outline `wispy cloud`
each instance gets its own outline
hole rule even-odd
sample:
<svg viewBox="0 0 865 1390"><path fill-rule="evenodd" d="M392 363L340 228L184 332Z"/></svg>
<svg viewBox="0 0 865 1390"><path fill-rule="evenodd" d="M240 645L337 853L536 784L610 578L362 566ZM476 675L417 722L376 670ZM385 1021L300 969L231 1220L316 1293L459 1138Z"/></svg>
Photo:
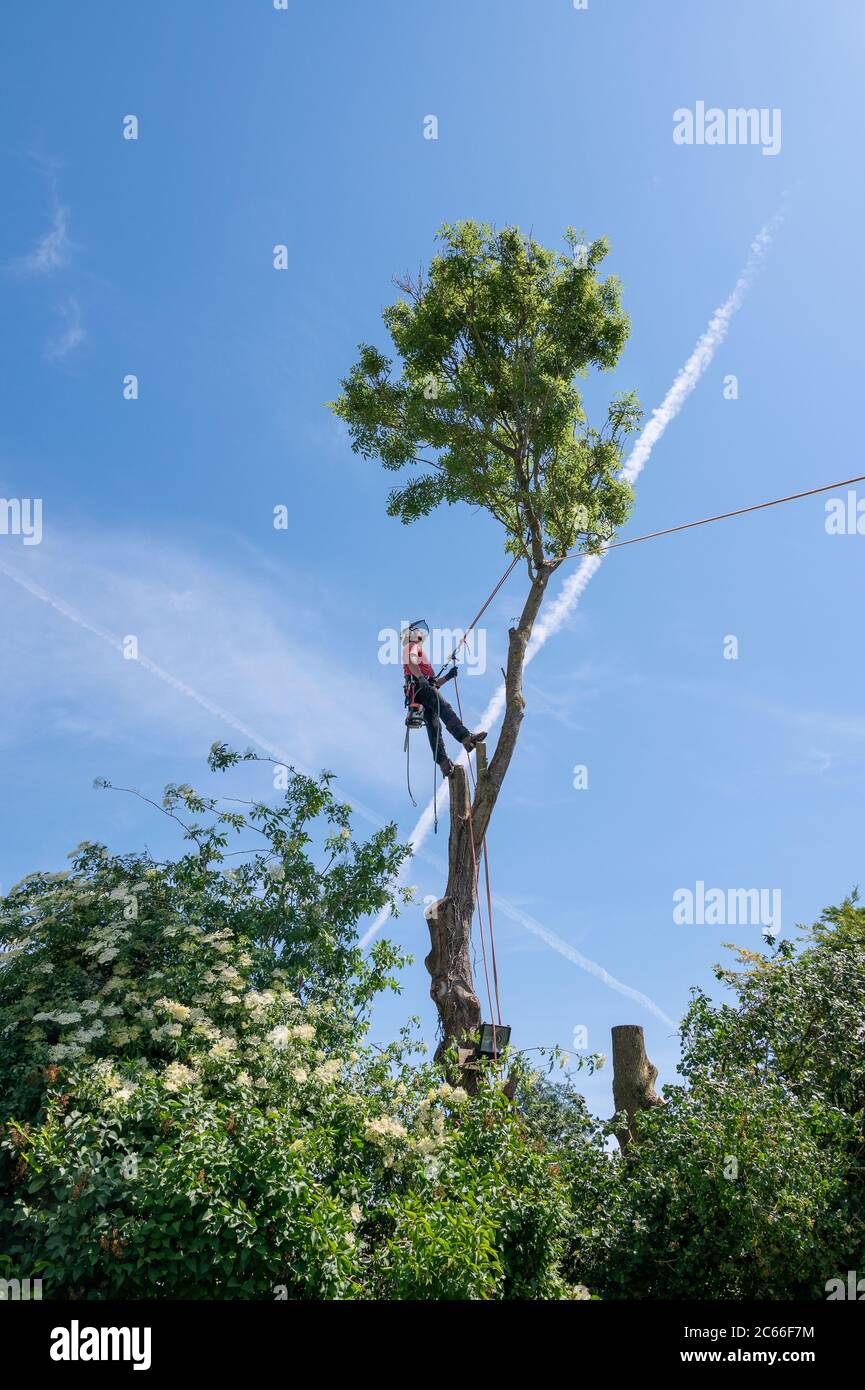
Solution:
<svg viewBox="0 0 865 1390"><path fill-rule="evenodd" d="M794 764L791 770L795 772L801 772L811 775L822 776L836 764L837 760L835 756L815 748L808 750L807 754L798 762Z"/></svg>
<svg viewBox="0 0 865 1390"><path fill-rule="evenodd" d="M55 170L50 167L46 171L51 193L52 214L50 228L40 236L31 250L7 263L5 270L13 276L30 281L50 281L53 276L69 267L75 248L69 234L69 210L58 197ZM44 357L47 362L61 362L82 345L87 335L78 298L74 295L69 295L55 306L56 325L44 344Z"/></svg>
<svg viewBox="0 0 865 1390"><path fill-rule="evenodd" d="M493 895L493 901L496 909L534 935L563 957L600 980L608 988L638 1003L675 1032L677 1025L649 996L619 980L602 966L585 956L572 945L506 899Z"/></svg>
<svg viewBox="0 0 865 1390"><path fill-rule="evenodd" d="M345 700L334 674L332 650L317 650L310 640L314 618L303 607L303 579L282 568L279 589L255 574L252 566L206 559L186 545L103 531L81 535L52 531L34 552L19 551L15 562L0 560L0 572L18 588L8 585L3 601L8 669L3 688L10 713L0 732L0 741L23 737L56 716L50 692L62 691L65 706L92 712L96 738L152 738L190 755L214 738L214 718L274 757L308 771L335 765L348 780L380 787L388 805L402 788L401 766L380 756L393 729L393 705L379 680L352 674L353 700ZM125 638L137 638L138 660L123 660ZM361 812L362 803L340 783L339 793ZM362 811L377 826L390 820L365 807ZM99 640L81 642L82 631Z"/></svg>
<svg viewBox="0 0 865 1390"><path fill-rule="evenodd" d="M622 475L631 483L635 483L648 461L655 446L700 380L727 334L733 315L740 308L766 257L775 232L784 218L779 212L761 228L751 245L746 262L729 296L715 312L684 365L676 375L661 404L653 410L625 464ZM550 638L560 631L574 611L589 584L603 563L604 556L586 556L565 582L555 600L548 604L536 624L526 655L526 664L532 661ZM491 729L501 717L505 704L505 688L502 682L479 720L479 727ZM410 839L413 850L421 849L428 836L434 822L434 807L431 801L419 817ZM560 950L568 945L547 932L546 943L592 973L604 975L603 968L579 958L579 952ZM365 934L362 944L367 944L381 928L389 916L389 909L383 909ZM529 930L535 930L526 919L522 924Z"/></svg>
<svg viewBox="0 0 865 1390"><path fill-rule="evenodd" d="M865 752L865 715L824 707L804 707L788 704L753 691L732 689L726 682L710 682L684 679L667 674L646 676L627 672L621 678L641 688L649 687L675 695L711 701L747 712L750 717L764 720L769 728L785 728L810 740L810 746L799 754L801 759L795 763L792 770L824 773L842 760L861 759ZM833 744L832 751L817 746L816 739Z"/></svg>
<svg viewBox="0 0 865 1390"><path fill-rule="evenodd" d="M58 306L57 312L60 320L57 330L45 343L45 358L50 361L60 361L64 359L84 342L87 336L86 330L83 325L79 303L73 296Z"/></svg>
<svg viewBox="0 0 865 1390"><path fill-rule="evenodd" d="M68 233L68 209L54 196L51 226L37 241L31 251L13 260L8 268L21 275L46 276L64 267L68 264L73 246Z"/></svg>
<svg viewBox="0 0 865 1390"><path fill-rule="evenodd" d="M538 715L552 720L572 731L580 731L585 727L575 715L575 711L595 699L599 693L599 679L603 673L602 667L596 662L584 662L574 670L569 671L558 678L549 680L544 688L529 680L525 682L524 688L533 710Z"/></svg>

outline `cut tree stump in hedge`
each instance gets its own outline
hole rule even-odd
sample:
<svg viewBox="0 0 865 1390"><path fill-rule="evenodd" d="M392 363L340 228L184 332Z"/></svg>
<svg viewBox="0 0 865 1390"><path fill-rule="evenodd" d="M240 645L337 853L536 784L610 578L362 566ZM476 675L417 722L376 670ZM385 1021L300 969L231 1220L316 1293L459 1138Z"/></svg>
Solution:
<svg viewBox="0 0 865 1390"><path fill-rule="evenodd" d="M613 1093L615 1112L626 1112L628 1120L627 1129L617 1132L617 1138L623 1153L637 1137L637 1113L664 1102L655 1090L654 1085L658 1077L658 1069L651 1063L646 1054L643 1027L636 1025L622 1025L612 1027Z"/></svg>

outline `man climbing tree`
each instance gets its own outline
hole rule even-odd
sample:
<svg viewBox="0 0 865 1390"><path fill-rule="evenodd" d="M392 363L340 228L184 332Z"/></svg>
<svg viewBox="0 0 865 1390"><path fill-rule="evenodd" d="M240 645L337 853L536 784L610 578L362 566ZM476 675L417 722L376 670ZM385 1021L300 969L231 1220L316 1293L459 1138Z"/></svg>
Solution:
<svg viewBox="0 0 865 1390"><path fill-rule="evenodd" d="M631 505L631 488L620 476L625 438L639 423L640 411L633 392L613 398L601 429L589 426L574 378L615 367L630 329L616 278L598 279L597 270L609 250L605 239L582 245L572 228L565 232L566 253L549 251L512 226L499 231L486 224L468 221L444 225L437 236L444 249L420 275L394 280L404 297L382 313L402 370L374 346L363 344L333 409L348 424L354 450L394 471L416 466L421 472L390 493L387 512L409 524L444 502L485 508L505 529L505 551L526 564L530 588L517 624L509 631L503 722L492 758L480 760L474 798L470 800L464 768L457 766L450 780L451 824L447 889L429 923L433 946L426 960L445 1044L466 1041L482 1018L471 975L470 939L477 884L477 857L514 751L524 711L522 681L526 650L551 577L570 550L597 551L626 519Z"/></svg>
<svg viewBox="0 0 865 1390"><path fill-rule="evenodd" d="M474 751L477 745L486 739L486 731L470 733L447 702L439 694L441 687L457 675L457 667L453 666L445 675L437 676L424 651L424 642L428 635L428 628L425 621L417 621L402 634L406 705L421 710L434 758L444 776L451 777L455 766L447 755L441 732L442 722L468 752Z"/></svg>

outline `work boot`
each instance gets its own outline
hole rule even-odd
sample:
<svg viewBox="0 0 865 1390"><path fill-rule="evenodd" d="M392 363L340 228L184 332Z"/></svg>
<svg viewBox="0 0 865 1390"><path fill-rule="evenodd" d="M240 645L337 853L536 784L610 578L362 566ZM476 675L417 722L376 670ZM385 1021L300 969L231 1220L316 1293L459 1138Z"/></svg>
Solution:
<svg viewBox="0 0 865 1390"><path fill-rule="evenodd" d="M448 757L442 757L438 763L439 768L443 776L447 778L454 772L454 764Z"/></svg>
<svg viewBox="0 0 865 1390"><path fill-rule="evenodd" d="M463 746L469 753L473 752L478 744L485 741L487 735L487 731L482 731L468 735L463 741Z"/></svg>

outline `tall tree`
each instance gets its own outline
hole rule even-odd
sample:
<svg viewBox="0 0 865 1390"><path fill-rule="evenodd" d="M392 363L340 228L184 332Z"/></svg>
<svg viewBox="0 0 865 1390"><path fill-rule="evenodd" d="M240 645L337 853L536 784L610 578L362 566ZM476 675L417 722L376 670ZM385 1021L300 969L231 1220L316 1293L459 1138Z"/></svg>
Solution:
<svg viewBox="0 0 865 1390"><path fill-rule="evenodd" d="M364 343L332 409L347 423L355 452L379 458L387 470L421 470L389 494L388 512L408 525L445 502L485 508L504 528L506 552L525 561L530 586L519 620L509 632L505 710L495 752L480 772L472 801L460 766L451 779L451 824L448 883L431 926L432 948L427 961L445 1043L471 1035L480 1022L480 1006L473 986L469 947L476 888L472 844L479 849L511 761L524 713L523 671L528 644L553 573L573 548L594 553L626 519L632 501L629 485L620 477L624 440L639 422L640 410L633 392L613 398L600 430L589 425L575 379L616 366L629 330L616 277L600 279L597 272L609 249L605 238L583 245L572 228L565 230L565 252L548 250L514 227L499 229L467 220L443 226L437 235L443 249L419 275L394 279L403 297L382 312L400 367L376 347Z"/></svg>

